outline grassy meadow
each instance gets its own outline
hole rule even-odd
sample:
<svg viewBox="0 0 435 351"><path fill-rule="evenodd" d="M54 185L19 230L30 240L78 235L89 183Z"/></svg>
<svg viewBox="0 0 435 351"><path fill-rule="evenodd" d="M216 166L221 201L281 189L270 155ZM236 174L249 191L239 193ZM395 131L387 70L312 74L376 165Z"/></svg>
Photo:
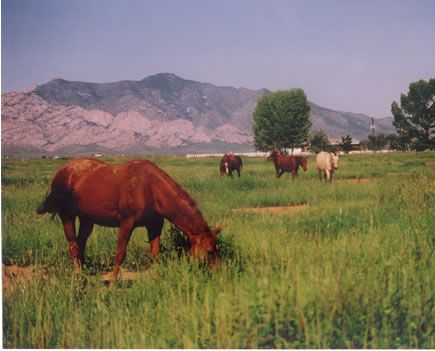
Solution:
<svg viewBox="0 0 435 351"><path fill-rule="evenodd" d="M2 160L2 256L3 270L7 266L33 267L33 275L10 291L3 290L3 347L11 348L435 348L434 311L435 167L435 152L350 155L340 156L340 166L332 184L321 183L315 169L314 156L309 157L307 173L301 170L294 183L288 173L276 180L273 164L261 158L244 158L242 177L233 180L219 176L219 158L190 159L167 157L148 158L167 172L191 194L211 226L222 225L222 265L220 271L213 271L177 255L170 224L166 222L162 236L162 256L157 264L151 265L146 229L137 228L131 237L123 270L144 272L139 279L104 286L100 274L111 270L116 246L116 230L96 226L88 242L86 264L81 274L74 272L67 251L67 244L59 221L36 215L35 210L47 191L54 171L67 160ZM298 205L299 210L276 213L232 209ZM109 162L124 162L128 158L105 158Z"/></svg>

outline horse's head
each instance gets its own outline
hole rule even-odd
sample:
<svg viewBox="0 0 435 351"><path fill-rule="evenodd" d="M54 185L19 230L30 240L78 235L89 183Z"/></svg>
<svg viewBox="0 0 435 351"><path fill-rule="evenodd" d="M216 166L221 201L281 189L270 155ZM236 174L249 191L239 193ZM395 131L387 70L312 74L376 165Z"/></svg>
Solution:
<svg viewBox="0 0 435 351"><path fill-rule="evenodd" d="M270 152L270 154L267 158L267 160L271 160L275 161L280 153L278 149L277 148L273 148Z"/></svg>
<svg viewBox="0 0 435 351"><path fill-rule="evenodd" d="M218 233L223 229L220 227L218 227L213 230L209 230L205 233L193 235L189 235L190 246L189 255L195 258L201 259L205 259L210 266L215 267L217 266L220 260L218 240Z"/></svg>
<svg viewBox="0 0 435 351"><path fill-rule="evenodd" d="M299 159L299 163L301 167L302 167L304 171L307 171L307 160L306 158L301 156Z"/></svg>
<svg viewBox="0 0 435 351"><path fill-rule="evenodd" d="M220 175L223 176L226 171L225 168L225 162L223 161L221 161L220 166Z"/></svg>
<svg viewBox="0 0 435 351"><path fill-rule="evenodd" d="M230 157L228 154L224 154L224 155L221 160L220 165L220 173L222 177L224 173L228 175L229 175L229 167Z"/></svg>
<svg viewBox="0 0 435 351"><path fill-rule="evenodd" d="M229 160L226 160L224 163L225 172L228 176L229 174Z"/></svg>
<svg viewBox="0 0 435 351"><path fill-rule="evenodd" d="M337 154L333 153L331 153L331 158L334 168L334 169L338 169L338 164L339 158Z"/></svg>

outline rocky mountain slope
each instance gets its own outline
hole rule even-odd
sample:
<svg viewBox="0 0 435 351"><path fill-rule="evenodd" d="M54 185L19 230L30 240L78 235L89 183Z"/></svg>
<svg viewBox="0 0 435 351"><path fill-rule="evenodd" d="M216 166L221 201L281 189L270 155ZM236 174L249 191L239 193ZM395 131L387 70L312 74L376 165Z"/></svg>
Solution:
<svg viewBox="0 0 435 351"><path fill-rule="evenodd" d="M202 83L183 79L172 74L158 74L139 81L124 81L100 84L68 81L61 79L56 79L27 92L10 92L2 95L2 149L10 150L22 148L44 152L56 152L60 150L79 150L83 152L100 149L121 153L184 149L195 150L196 145L199 150L206 145L232 145L246 145L252 142L252 114L259 98L269 92L265 89L257 90L228 87L218 87L208 83ZM312 111L313 130L322 129L332 136L338 138L349 133L357 140L367 137L371 120L368 116L330 110L311 103ZM378 132L392 132L391 119L378 124Z"/></svg>
<svg viewBox="0 0 435 351"><path fill-rule="evenodd" d="M311 109L312 125L311 130L323 130L334 138L341 140L341 137L350 134L354 140L360 141L367 138L369 133L371 132L371 117L363 114L357 114L349 112L344 112L336 111L319 106L313 103L310 103ZM392 124L394 118L390 117L383 117L385 118L375 119L375 129L376 133L384 133L386 134L393 133L395 130Z"/></svg>

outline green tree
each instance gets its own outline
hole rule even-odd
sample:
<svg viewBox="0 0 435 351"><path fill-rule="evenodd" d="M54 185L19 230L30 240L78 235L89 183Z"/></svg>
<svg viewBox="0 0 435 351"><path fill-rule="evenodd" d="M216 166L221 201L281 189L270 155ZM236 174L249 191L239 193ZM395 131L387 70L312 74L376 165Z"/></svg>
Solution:
<svg viewBox="0 0 435 351"><path fill-rule="evenodd" d="M397 134L393 133L388 135L387 134L386 138L389 144L389 148L393 150L406 151L410 149L412 145L411 146L411 142L409 138L403 135L401 136Z"/></svg>
<svg viewBox="0 0 435 351"><path fill-rule="evenodd" d="M352 150L352 137L349 135L346 136L341 138L342 140L340 144L341 149L345 152L347 153Z"/></svg>
<svg viewBox="0 0 435 351"><path fill-rule="evenodd" d="M379 134L375 135L370 135L368 136L368 140L360 142L364 145L370 150L378 151L386 148L389 142L385 135L383 134Z"/></svg>
<svg viewBox="0 0 435 351"><path fill-rule="evenodd" d="M435 138L434 134L435 122L435 77L428 81L420 80L409 85L409 90L408 94L401 94L400 101L401 106L394 100L392 104L391 109L394 119L393 123L402 142L407 140L413 142L414 146L417 150L421 150L429 148L431 149L435 148Z"/></svg>
<svg viewBox="0 0 435 351"><path fill-rule="evenodd" d="M309 129L311 125L310 110L306 95L302 89L293 89L286 91L280 91L264 96L258 101L254 114L253 133L254 131L254 144L257 150L268 151L274 148L293 148L302 145L307 139Z"/></svg>
<svg viewBox="0 0 435 351"><path fill-rule="evenodd" d="M311 151L317 154L318 153L322 151L330 151L331 149L331 145L329 141L328 135L322 130L318 130L310 134L309 141Z"/></svg>
<svg viewBox="0 0 435 351"><path fill-rule="evenodd" d="M360 145L362 150L368 150L368 141L369 140L365 139L360 141Z"/></svg>

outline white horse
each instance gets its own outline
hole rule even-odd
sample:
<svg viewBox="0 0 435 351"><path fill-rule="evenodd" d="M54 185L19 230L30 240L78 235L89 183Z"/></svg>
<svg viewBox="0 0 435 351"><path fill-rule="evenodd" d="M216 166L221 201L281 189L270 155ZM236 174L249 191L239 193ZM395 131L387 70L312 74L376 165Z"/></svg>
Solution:
<svg viewBox="0 0 435 351"><path fill-rule="evenodd" d="M331 184L334 171L334 170L338 169L338 155L332 152L324 152L322 151L316 155L316 164L319 175L320 181L322 181L322 173L324 174L325 182L329 181Z"/></svg>

